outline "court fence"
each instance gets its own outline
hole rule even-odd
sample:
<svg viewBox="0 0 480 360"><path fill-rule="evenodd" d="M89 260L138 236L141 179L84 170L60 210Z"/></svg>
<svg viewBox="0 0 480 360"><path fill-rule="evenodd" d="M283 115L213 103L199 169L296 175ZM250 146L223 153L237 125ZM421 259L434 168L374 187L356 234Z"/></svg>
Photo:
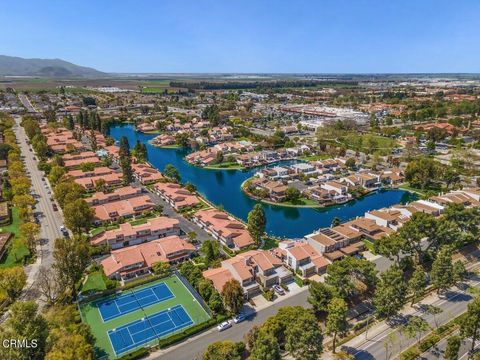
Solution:
<svg viewBox="0 0 480 360"><path fill-rule="evenodd" d="M141 278L137 280L133 280L123 286L110 289L107 289L86 295L79 296L79 303L83 304L98 299L114 294L120 291L125 291L135 287L150 283L167 277L171 276L171 273L166 275L152 275L145 278Z"/></svg>
<svg viewBox="0 0 480 360"><path fill-rule="evenodd" d="M196 300L202 307L210 317L213 317L214 315L210 308L208 307L203 298L202 298L194 287L176 270L175 269L174 273L177 277L189 291L194 297Z"/></svg>

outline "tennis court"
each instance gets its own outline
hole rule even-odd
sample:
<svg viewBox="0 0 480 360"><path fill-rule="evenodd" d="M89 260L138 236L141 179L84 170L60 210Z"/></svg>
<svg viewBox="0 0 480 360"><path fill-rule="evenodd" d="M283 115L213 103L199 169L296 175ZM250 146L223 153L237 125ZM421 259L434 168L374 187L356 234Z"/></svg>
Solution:
<svg viewBox="0 0 480 360"><path fill-rule="evenodd" d="M116 329L109 330L108 335L116 356L146 343L156 338L162 337L183 328L193 324L192 320L181 304L172 308L150 315L138 320L122 326Z"/></svg>
<svg viewBox="0 0 480 360"><path fill-rule="evenodd" d="M97 304L99 311L104 322L148 306L173 298L173 294L165 283L160 283L138 290L128 291L127 293Z"/></svg>

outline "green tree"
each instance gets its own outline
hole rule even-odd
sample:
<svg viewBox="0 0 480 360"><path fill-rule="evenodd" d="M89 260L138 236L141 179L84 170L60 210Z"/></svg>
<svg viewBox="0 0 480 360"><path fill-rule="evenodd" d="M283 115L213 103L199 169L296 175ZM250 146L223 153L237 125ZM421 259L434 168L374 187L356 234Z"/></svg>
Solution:
<svg viewBox="0 0 480 360"><path fill-rule="evenodd" d="M77 199L72 202L65 204L63 211L65 219L65 223L69 229L70 229L75 233L80 235L83 231L87 231L89 230L94 219L94 214L92 209L85 200L81 199Z"/></svg>
<svg viewBox="0 0 480 360"><path fill-rule="evenodd" d="M51 169L49 174L48 177L49 182L54 186L59 182L66 173L66 171L64 167L58 166L53 166Z"/></svg>
<svg viewBox="0 0 480 360"><path fill-rule="evenodd" d="M65 181L56 185L54 189L54 195L60 206L64 208L65 204L73 202L74 200L82 198L86 191L82 186L72 181Z"/></svg>
<svg viewBox="0 0 480 360"><path fill-rule="evenodd" d="M347 316L348 308L347 304L343 299L339 298L333 298L329 304L327 308L326 329L325 328L326 333L333 336L332 349L333 353L337 352L336 351L336 345L337 335L341 335L345 334L348 328Z"/></svg>
<svg viewBox="0 0 480 360"><path fill-rule="evenodd" d="M37 347L26 347L19 349L0 347L0 358L5 359L23 359L28 360L43 359L45 352L46 342L48 335L48 324L41 315L37 313L38 307L34 302L28 302L16 301L10 308L10 315L3 327L2 339L9 339L24 340L31 342L34 338L37 343ZM8 354L10 349L13 353ZM5 338L5 333L9 335Z"/></svg>
<svg viewBox="0 0 480 360"><path fill-rule="evenodd" d="M334 217L331 224L331 227L339 226L341 223L341 219L337 217Z"/></svg>
<svg viewBox="0 0 480 360"><path fill-rule="evenodd" d="M309 294L308 301L313 307L314 311L318 313L327 311L327 307L333 297L333 290L329 286L322 282L310 281L309 286Z"/></svg>
<svg viewBox="0 0 480 360"><path fill-rule="evenodd" d="M444 353L445 360L457 360L458 358L458 354L461 344L461 340L459 336L453 335L447 339L447 346Z"/></svg>
<svg viewBox="0 0 480 360"><path fill-rule="evenodd" d="M152 264L152 269L154 273L161 276L161 277L165 277L169 275L171 272L171 266L168 262L160 261Z"/></svg>
<svg viewBox="0 0 480 360"><path fill-rule="evenodd" d="M407 289L407 285L404 280L402 271L398 266L393 266L386 271L380 274L380 279L377 284L373 301L374 303L377 315L389 319L400 311L406 299Z"/></svg>
<svg viewBox="0 0 480 360"><path fill-rule="evenodd" d="M408 289L412 297L412 305L420 298L425 294L426 286L427 288L428 282L427 275L421 266L417 265L408 283Z"/></svg>
<svg viewBox="0 0 480 360"><path fill-rule="evenodd" d="M202 359L205 360L242 360L242 355L245 349L245 346L243 342L234 343L233 341L227 340L225 341L221 341L215 342L209 345L204 353L203 352Z"/></svg>
<svg viewBox="0 0 480 360"><path fill-rule="evenodd" d="M383 237L374 242L374 246L375 252L388 258L395 261L398 265L400 261L400 255L402 250L406 248L406 243L402 237L398 233L394 233Z"/></svg>
<svg viewBox="0 0 480 360"><path fill-rule="evenodd" d="M293 358L300 360L318 360L323 350L322 341L323 343L323 337L317 320L311 311L304 311L299 313L296 317L292 319L287 323L285 318L283 321L285 342L285 348Z"/></svg>
<svg viewBox="0 0 480 360"><path fill-rule="evenodd" d="M184 186L186 190L190 191L191 193L195 193L197 190L196 186L190 182L187 182Z"/></svg>
<svg viewBox="0 0 480 360"><path fill-rule="evenodd" d="M443 312L443 311L440 307L433 305L428 305L426 309L426 313L432 315L434 319L435 327L438 328L438 324L436 315L437 315Z"/></svg>
<svg viewBox="0 0 480 360"><path fill-rule="evenodd" d="M279 360L281 359L278 341L272 334L265 331L258 331L258 334L256 336L251 348L250 357L253 360Z"/></svg>
<svg viewBox="0 0 480 360"><path fill-rule="evenodd" d="M167 164L164 169L163 171L163 175L171 180L175 181L176 182L180 182L181 178L179 171L171 164Z"/></svg>
<svg viewBox="0 0 480 360"><path fill-rule="evenodd" d="M267 220L263 207L259 204L256 204L252 210L248 213L247 220L247 228L252 238L253 238L257 245L260 245L262 236L264 235L266 226Z"/></svg>
<svg viewBox="0 0 480 360"><path fill-rule="evenodd" d="M55 239L53 255L55 261L53 267L61 284L71 292L73 298L75 299L76 295L76 288L77 284L81 279L90 259L89 252L90 243L88 238L80 235L75 235L72 239L62 238Z"/></svg>
<svg viewBox="0 0 480 360"><path fill-rule="evenodd" d="M468 305L466 314L461 318L459 322L460 328L460 336L464 339L469 337L472 341L471 351L472 353L476 346L476 342L480 335L480 295L477 295Z"/></svg>
<svg viewBox="0 0 480 360"><path fill-rule="evenodd" d="M226 307L230 312L234 314L238 314L243 306L244 298L244 292L242 287L237 280L232 279L224 284L221 295L222 295L223 301Z"/></svg>
<svg viewBox="0 0 480 360"><path fill-rule="evenodd" d="M466 279L468 273L463 262L460 260L456 261L453 265L453 282L456 284L460 283Z"/></svg>
<svg viewBox="0 0 480 360"><path fill-rule="evenodd" d="M125 157L130 157L130 148L128 139L126 136L122 136L120 139L119 144L119 156L120 158Z"/></svg>
<svg viewBox="0 0 480 360"><path fill-rule="evenodd" d="M452 253L449 247L443 246L439 251L435 259L432 264L431 277L431 281L433 286L437 289L437 293L446 290L451 287L454 283L454 278L452 260Z"/></svg>
<svg viewBox="0 0 480 360"><path fill-rule="evenodd" d="M300 191L296 188L290 187L288 187L285 192L285 201L289 201L293 203L294 203L300 199L301 195Z"/></svg>
<svg viewBox="0 0 480 360"><path fill-rule="evenodd" d="M403 331L406 335L407 337L412 338L416 338L418 344L421 338L421 335L425 332L430 329L429 325L428 324L425 320L418 316L411 316L408 320L407 324L403 326Z"/></svg>
<svg viewBox="0 0 480 360"><path fill-rule="evenodd" d="M363 293L372 290L375 286L377 278L376 275L377 272L373 263L367 260L354 258L355 257L346 257L329 265L327 268L326 284L330 286L334 291L336 296L346 299L351 295L358 293Z"/></svg>
<svg viewBox="0 0 480 360"><path fill-rule="evenodd" d="M207 263L209 263L214 260L218 258L219 254L219 246L217 241L213 240L205 240L201 247L201 251L205 256Z"/></svg>
<svg viewBox="0 0 480 360"><path fill-rule="evenodd" d="M25 222L20 225L20 233L23 239L27 245L31 253L35 253L38 236L40 233L40 226L37 224L33 222Z"/></svg>
<svg viewBox="0 0 480 360"><path fill-rule="evenodd" d="M122 179L123 185L128 185L134 181L133 172L131 164L131 157L129 156L124 156L120 158L120 166L122 170Z"/></svg>
<svg viewBox="0 0 480 360"><path fill-rule="evenodd" d="M24 269L21 267L14 267L10 268L0 268L0 290L5 293L10 301L12 301L19 295L26 284L26 280L27 278Z"/></svg>

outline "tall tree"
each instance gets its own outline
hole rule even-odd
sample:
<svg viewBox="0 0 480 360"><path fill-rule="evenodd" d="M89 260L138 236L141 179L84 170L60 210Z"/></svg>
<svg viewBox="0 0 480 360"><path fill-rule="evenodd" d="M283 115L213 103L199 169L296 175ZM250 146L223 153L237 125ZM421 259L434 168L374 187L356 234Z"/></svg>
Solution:
<svg viewBox="0 0 480 360"><path fill-rule="evenodd" d="M458 354L461 344L461 340L459 336L453 335L447 339L447 346L444 353L445 360L457 360L458 358Z"/></svg>
<svg viewBox="0 0 480 360"><path fill-rule="evenodd" d="M126 136L122 136L120 139L119 144L119 157L130 157L130 147L128 139Z"/></svg>
<svg viewBox="0 0 480 360"><path fill-rule="evenodd" d="M45 352L46 342L48 335L48 325L43 316L37 313L38 307L34 302L26 302L18 301L10 307L10 315L4 326L4 331L7 334L2 334L2 339L15 339L20 341L25 340L30 344L35 340L36 346L25 347L16 349L9 347L0 346L0 358L5 359L26 359L38 360L43 359ZM14 354L7 354L11 350ZM8 334L8 338L3 336Z"/></svg>
<svg viewBox="0 0 480 360"><path fill-rule="evenodd" d="M202 360L242 360L242 355L245 349L245 345L241 342L235 343L229 340L224 341L218 341L213 343L209 345L205 351L202 356Z"/></svg>
<svg viewBox="0 0 480 360"><path fill-rule="evenodd" d="M421 266L417 265L408 283L408 289L412 297L412 305L422 296L424 295L428 282L427 275Z"/></svg>
<svg viewBox="0 0 480 360"><path fill-rule="evenodd" d="M466 314L463 316L459 322L460 324L460 336L465 339L466 338L470 338L472 341L471 351L472 353L476 346L476 342L480 335L480 295L477 295L468 305Z"/></svg>
<svg viewBox="0 0 480 360"><path fill-rule="evenodd" d="M124 156L120 158L120 166L122 170L123 175L122 178L123 185L128 185L134 181L133 172L131 164L131 157L129 156Z"/></svg>
<svg viewBox="0 0 480 360"><path fill-rule="evenodd" d="M94 219L94 215L92 209L85 200L81 199L77 199L72 202L65 204L63 211L64 212L65 222L68 228L72 230L76 234L80 234L84 231L88 231L89 230Z"/></svg>
<svg viewBox="0 0 480 360"><path fill-rule="evenodd" d="M27 278L24 269L21 267L14 267L10 268L0 268L0 288L7 296L10 301L13 301L21 292L26 283Z"/></svg>
<svg viewBox="0 0 480 360"><path fill-rule="evenodd" d="M401 309L406 299L407 285L404 280L402 271L398 266L393 266L381 274L375 291L374 302L377 315L381 317L385 317L388 319L397 314Z"/></svg>
<svg viewBox="0 0 480 360"><path fill-rule="evenodd" d="M427 322L422 318L418 316L411 316L408 320L407 324L403 326L403 330L407 337L412 338L417 338L417 343L421 340L421 335L425 332L430 328Z"/></svg>
<svg viewBox="0 0 480 360"><path fill-rule="evenodd" d="M310 281L309 286L309 293L308 302L312 305L315 312L326 312L328 304L329 304L333 297L333 290L329 286L322 282Z"/></svg>
<svg viewBox="0 0 480 360"><path fill-rule="evenodd" d="M326 321L326 333L333 336L332 349L333 353L337 352L336 351L336 345L337 335L346 333L348 328L347 315L348 308L346 303L343 299L339 298L335 298L328 304L327 311L328 315Z"/></svg>
<svg viewBox="0 0 480 360"><path fill-rule="evenodd" d="M258 331L258 335L256 336L251 348L250 355L251 360L279 360L281 359L278 341L272 334L265 331Z"/></svg>
<svg viewBox="0 0 480 360"><path fill-rule="evenodd" d="M55 260L53 267L61 284L71 292L73 298L75 299L76 295L76 285L82 277L83 273L89 262L89 246L90 246L88 238L80 235L76 235L72 239L58 238L55 240L53 256Z"/></svg>
<svg viewBox="0 0 480 360"><path fill-rule="evenodd" d="M260 245L262 236L264 235L267 222L267 219L265 213L261 204L256 204L253 209L249 213L247 219L247 227L249 232L251 236L258 245Z"/></svg>
<svg viewBox="0 0 480 360"><path fill-rule="evenodd" d="M181 177L179 171L171 164L167 164L164 169L163 171L163 175L171 180L176 182L180 182L181 181Z"/></svg>
<svg viewBox="0 0 480 360"><path fill-rule="evenodd" d="M222 291L222 297L225 305L228 310L234 314L238 314L243 306L244 298L244 292L242 287L237 280L230 280L224 284Z"/></svg>
<svg viewBox="0 0 480 360"><path fill-rule="evenodd" d="M437 293L446 290L451 287L454 283L453 269L452 258L452 252L450 248L445 246L439 250L435 259L432 264L431 277L431 281L433 286L437 289Z"/></svg>

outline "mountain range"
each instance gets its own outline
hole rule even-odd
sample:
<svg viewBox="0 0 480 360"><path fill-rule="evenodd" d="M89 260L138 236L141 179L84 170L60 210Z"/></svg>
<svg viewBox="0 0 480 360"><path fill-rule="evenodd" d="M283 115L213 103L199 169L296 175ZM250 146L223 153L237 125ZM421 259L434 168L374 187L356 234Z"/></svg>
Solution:
<svg viewBox="0 0 480 360"><path fill-rule="evenodd" d="M64 78L75 77L94 77L105 76L107 74L92 68L80 66L60 59L43 59L35 58L29 59L18 57L0 55L0 76L29 76L52 77L60 77Z"/></svg>

